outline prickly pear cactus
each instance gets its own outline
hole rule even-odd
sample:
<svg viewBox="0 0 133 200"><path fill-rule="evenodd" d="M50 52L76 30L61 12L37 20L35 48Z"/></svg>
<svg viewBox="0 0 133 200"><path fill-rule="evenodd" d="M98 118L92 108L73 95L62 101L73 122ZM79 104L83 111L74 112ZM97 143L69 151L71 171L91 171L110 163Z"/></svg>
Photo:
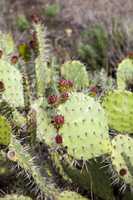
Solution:
<svg viewBox="0 0 133 200"><path fill-rule="evenodd" d="M28 152L27 147L23 148L23 147L17 139L13 136L11 139L11 142L9 146L9 151L7 154L8 159L14 163L17 163L18 168L20 167L22 168L22 172L19 174L23 173L23 170L27 173L28 187L33 189L33 190L36 194L38 198L42 198L42 199L49 196L49 197L53 197L53 194L56 194L58 190L56 190L55 186L54 188L52 182L51 184L46 180L47 178L42 176L42 175L39 170L39 167L35 165L34 160L34 159ZM33 181L32 179L33 177ZM29 182L30 180L30 184ZM42 197L39 197L40 196Z"/></svg>
<svg viewBox="0 0 133 200"><path fill-rule="evenodd" d="M108 127L104 111L101 107L99 103L95 101L92 97L87 96L81 93L78 93L74 92L76 93L71 93L68 100L63 104L58 107L57 112L59 116L64 116L64 123L62 127L60 129L60 134L62 138L62 146L67 147L68 153L68 154L72 156L76 159L83 159L87 160L107 153L110 153L111 148L110 141L108 133ZM46 143L47 143L56 144L56 140L53 136L53 132L52 132L45 134L45 139Z"/></svg>
<svg viewBox="0 0 133 200"><path fill-rule="evenodd" d="M115 198L113 192L113 188L111 187L110 176L111 175L106 172L108 171L105 163L103 162L104 158L100 157L95 160L93 159L89 160L89 162L81 163L75 162L75 163L72 161L74 160L69 157L62 158L62 155L59 154L54 152L54 153L51 154L52 162L53 160L53 165L57 172L61 175L63 179L70 183L75 183L82 188L88 191L89 189L89 191L93 190L94 194L95 194L103 199L110 200L114 200ZM103 178L104 176L104 180Z"/></svg>
<svg viewBox="0 0 133 200"><path fill-rule="evenodd" d="M66 79L74 81L75 88L78 90L80 90L89 86L89 81L88 74L85 68L84 64L83 64L79 61L69 61L65 63L61 66L61 73L62 77L64 77Z"/></svg>
<svg viewBox="0 0 133 200"><path fill-rule="evenodd" d="M112 143L112 151L111 158L114 172L116 173L116 176L114 176L114 181L118 182L121 180L123 180L123 185L121 189L123 190L126 188L126 184L132 186L133 188L133 170L132 172L133 164L133 139L127 135L117 135L117 136L113 138Z"/></svg>
<svg viewBox="0 0 133 200"><path fill-rule="evenodd" d="M69 191L63 191L65 192L61 192L59 196L56 200L69 200L67 199L75 200L79 199L80 200L86 200L88 199L75 192Z"/></svg>
<svg viewBox="0 0 133 200"><path fill-rule="evenodd" d="M3 94L3 98L8 102L14 107L22 107L24 106L24 102L23 87L22 78L20 72L12 65L5 60L3 59L1 60L0 61L0 78L1 84L2 82L4 86L4 90L2 94Z"/></svg>
<svg viewBox="0 0 133 200"><path fill-rule="evenodd" d="M129 58L124 59L118 66L117 73L117 85L118 89L123 90L127 89L128 87L128 85L133 84L133 59Z"/></svg>
<svg viewBox="0 0 133 200"><path fill-rule="evenodd" d="M6 118L0 115L0 145L9 145L11 137L11 131L12 133L10 125L6 119Z"/></svg>
<svg viewBox="0 0 133 200"><path fill-rule="evenodd" d="M50 82L51 80L51 70L48 66L47 64L49 57L49 45L47 44L46 33L46 28L40 23L38 24L34 24L34 25L36 32L37 37L39 54L35 61L36 80L37 90L38 97L39 96L44 96L45 90Z"/></svg>
<svg viewBox="0 0 133 200"><path fill-rule="evenodd" d="M0 198L0 200L33 200L29 197L27 197L22 195L10 194L12 195L7 195L3 198Z"/></svg>
<svg viewBox="0 0 133 200"><path fill-rule="evenodd" d="M104 108L107 115L108 121L110 128L117 130L118 132L125 133L133 133L133 114L132 116L133 110L133 95L132 93L128 91L124 91L114 90L115 91L111 91L105 96L104 97L102 103L103 108Z"/></svg>

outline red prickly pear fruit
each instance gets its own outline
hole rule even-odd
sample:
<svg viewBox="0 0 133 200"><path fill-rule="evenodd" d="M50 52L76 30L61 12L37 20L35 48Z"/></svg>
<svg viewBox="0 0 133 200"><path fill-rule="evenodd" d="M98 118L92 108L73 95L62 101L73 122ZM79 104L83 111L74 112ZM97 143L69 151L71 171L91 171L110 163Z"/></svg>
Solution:
<svg viewBox="0 0 133 200"><path fill-rule="evenodd" d="M59 88L60 92L66 92L70 90L71 90L71 89L73 86L73 81L69 80L61 79L59 82Z"/></svg>
<svg viewBox="0 0 133 200"><path fill-rule="evenodd" d="M11 57L11 64L16 64L18 61L18 56L15 55Z"/></svg>
<svg viewBox="0 0 133 200"><path fill-rule="evenodd" d="M55 117L54 115L53 121L55 128L59 129L64 123L64 116L60 115L56 115Z"/></svg>
<svg viewBox="0 0 133 200"><path fill-rule="evenodd" d="M56 95L52 95L48 97L48 103L54 105L52 104L56 104L58 100L58 96Z"/></svg>
<svg viewBox="0 0 133 200"><path fill-rule="evenodd" d="M127 56L131 59L133 59L133 52L128 52Z"/></svg>
<svg viewBox="0 0 133 200"><path fill-rule="evenodd" d="M41 20L40 16L36 14L32 14L31 17L32 22L35 22L33 23L38 24Z"/></svg>
<svg viewBox="0 0 133 200"><path fill-rule="evenodd" d="M3 82L1 80L0 83L0 92L3 92L5 90L5 86Z"/></svg>
<svg viewBox="0 0 133 200"><path fill-rule="evenodd" d="M97 86L93 85L95 86L92 86L89 88L92 96L96 96L96 95L98 91L98 90Z"/></svg>
<svg viewBox="0 0 133 200"><path fill-rule="evenodd" d="M57 134L55 138L55 142L58 144L62 144L63 143L63 139L61 135Z"/></svg>
<svg viewBox="0 0 133 200"><path fill-rule="evenodd" d="M125 176L127 173L127 169L123 168L122 169L121 168L119 172L120 176Z"/></svg>
<svg viewBox="0 0 133 200"><path fill-rule="evenodd" d="M67 80L63 79L62 78L59 82L59 85L62 86L66 86L67 84Z"/></svg>
<svg viewBox="0 0 133 200"><path fill-rule="evenodd" d="M69 87L73 87L74 82L71 80L67 80Z"/></svg>
<svg viewBox="0 0 133 200"><path fill-rule="evenodd" d="M2 58L3 52L4 51L0 50L0 58Z"/></svg>
<svg viewBox="0 0 133 200"><path fill-rule="evenodd" d="M69 97L69 93L65 92L60 95L61 101L62 102L63 102L67 101Z"/></svg>

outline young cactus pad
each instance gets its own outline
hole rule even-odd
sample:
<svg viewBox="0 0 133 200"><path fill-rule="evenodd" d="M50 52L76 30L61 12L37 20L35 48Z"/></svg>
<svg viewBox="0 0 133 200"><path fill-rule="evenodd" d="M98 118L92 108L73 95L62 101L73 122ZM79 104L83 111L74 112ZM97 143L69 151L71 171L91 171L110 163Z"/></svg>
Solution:
<svg viewBox="0 0 133 200"><path fill-rule="evenodd" d="M51 70L48 66L47 64L49 57L49 45L47 43L46 34L46 28L40 23L36 23L38 24L34 24L34 26L36 33L38 44L39 55L38 56L35 61L35 66L36 78L37 90L37 94L40 98L40 96L44 96L45 92L45 90L50 82L51 80Z"/></svg>
<svg viewBox="0 0 133 200"><path fill-rule="evenodd" d="M23 89L22 78L20 72L12 65L4 60L0 60L0 81L3 82L5 89L3 93L3 96L6 101L10 103L10 105L14 106L15 107L23 107L24 105Z"/></svg>
<svg viewBox="0 0 133 200"><path fill-rule="evenodd" d="M9 145L10 141L11 133L11 128L8 122L5 117L4 117L0 115L0 145Z"/></svg>
<svg viewBox="0 0 133 200"><path fill-rule="evenodd" d="M88 96L81 93L77 93L75 92L76 93L71 93L71 94L68 100L63 104L58 107L58 114L60 114L64 116L64 120L65 120L64 124L60 129L60 134L62 135L63 143L63 147L67 147L68 153L68 154L72 156L76 159L84 159L86 160L106 154L110 153L111 148L110 141L108 133L108 127L104 111L101 107L99 103L94 100L93 98Z"/></svg>
<svg viewBox="0 0 133 200"><path fill-rule="evenodd" d="M128 88L128 85L133 84L133 59L129 58L124 59L118 66L117 75L117 85L118 89L123 90L124 90Z"/></svg>
<svg viewBox="0 0 133 200"><path fill-rule="evenodd" d="M133 152L133 138L130 137L126 135L117 135L117 136L113 138L112 143L112 151L111 158L113 167L119 177L119 178L123 179L126 184L130 184L130 186L133 186Z"/></svg>
<svg viewBox="0 0 133 200"><path fill-rule="evenodd" d="M65 63L61 66L61 73L62 77L66 78L65 79L74 81L75 88L79 90L89 86L89 81L88 74L84 65L85 64L83 64L79 61L69 61Z"/></svg>
<svg viewBox="0 0 133 200"><path fill-rule="evenodd" d="M88 199L75 192L69 191L63 191L56 200L70 200L68 199L73 200L86 200Z"/></svg>
<svg viewBox="0 0 133 200"><path fill-rule="evenodd" d="M131 92L127 91L122 91L116 90L108 93L103 99L102 105L105 110L106 113L108 118L108 123L110 127L111 128L116 130L122 133L133 133L133 99L133 95Z"/></svg>
<svg viewBox="0 0 133 200"><path fill-rule="evenodd" d="M0 200L33 200L31 198L26 196L20 195L21 196L14 194L10 194L12 195L7 195L3 198L0 198Z"/></svg>

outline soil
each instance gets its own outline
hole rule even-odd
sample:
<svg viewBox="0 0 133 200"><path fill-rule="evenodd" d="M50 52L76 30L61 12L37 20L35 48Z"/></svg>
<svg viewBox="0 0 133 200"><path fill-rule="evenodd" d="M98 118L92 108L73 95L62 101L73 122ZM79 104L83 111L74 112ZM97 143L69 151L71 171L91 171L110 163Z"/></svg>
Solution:
<svg viewBox="0 0 133 200"><path fill-rule="evenodd" d="M16 18L21 14L25 14L29 20L32 13L37 13L42 14L45 23L48 28L50 34L50 38L53 42L54 49L56 54L60 57L62 62L70 58L75 58L76 45L78 42L78 38L80 38L80 32L91 24L98 23L104 23L109 30L111 27L111 23L113 18L122 20L125 26L132 27L133 17L133 0L74 0L0 0L0 28L12 31L15 37L16 41L23 37L18 30L16 26ZM59 3L61 7L61 10L58 16L51 18L45 17L42 11L45 7L53 3ZM71 30L72 32L71 37L65 32Z"/></svg>

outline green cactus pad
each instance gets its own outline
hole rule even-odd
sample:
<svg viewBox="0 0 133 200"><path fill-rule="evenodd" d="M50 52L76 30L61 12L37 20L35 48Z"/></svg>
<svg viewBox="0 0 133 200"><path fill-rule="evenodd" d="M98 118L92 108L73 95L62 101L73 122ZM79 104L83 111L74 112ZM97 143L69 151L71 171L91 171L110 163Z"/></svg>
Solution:
<svg viewBox="0 0 133 200"><path fill-rule="evenodd" d="M46 38L47 33L46 28L40 23L36 24L34 24L34 26L36 33L38 44L39 55L38 56L35 61L36 80L37 90L37 94L40 98L40 96L44 96L45 92L45 90L49 84L51 80L51 70L48 66L47 63L49 56L49 45L47 43L47 36Z"/></svg>
<svg viewBox="0 0 133 200"><path fill-rule="evenodd" d="M133 138L132 138L127 135L117 135L117 136L113 138L112 143L112 152L111 156L112 164L114 169L117 173L118 177L123 180L124 180L125 183L131 185L129 186L133 186L133 152Z"/></svg>
<svg viewBox="0 0 133 200"><path fill-rule="evenodd" d="M46 197L48 196L52 197L55 192L56 195L57 191L56 188L54 188L53 184L48 182L47 178L42 176L42 175L40 172L39 167L35 165L33 157L30 154L27 150L27 147L24 148L18 140L17 140L14 135L11 140L11 142L9 146L9 151L7 156L9 160L10 160L13 162L17 162L18 166L22 168L28 175L27 177L29 181L30 177L32 177L34 181L35 182L31 181L31 183L29 186L30 188L30 185L36 185L35 188L35 193L36 191L36 190L41 191L41 195L44 197L45 195ZM11 156L10 154L11 151ZM13 153L13 157L12 155Z"/></svg>
<svg viewBox="0 0 133 200"><path fill-rule="evenodd" d="M63 141L63 146L68 148L68 154L72 156L76 159L83 159L87 160L107 153L110 153L111 149L110 141L108 133L108 127L106 118L104 112L99 103L94 100L93 98L88 96L81 93L78 93L74 92L76 93L71 93L68 100L63 104L58 107L58 114L60 114L64 116L65 121L63 125L60 129L60 134L62 135Z"/></svg>
<svg viewBox="0 0 133 200"><path fill-rule="evenodd" d="M117 75L117 83L118 89L123 90L128 88L128 85L133 84L133 60L129 58L124 59L118 66Z"/></svg>
<svg viewBox="0 0 133 200"><path fill-rule="evenodd" d="M9 63L4 60L0 60L0 81L2 81L4 83L5 89L3 93L3 98L13 106L16 107L23 107L24 105L23 88L22 82L22 78L20 73L14 66L9 64Z"/></svg>
<svg viewBox="0 0 133 200"><path fill-rule="evenodd" d="M67 199L74 200L88 200L86 199L90 200L87 198L86 198L75 192L69 191L65 191L61 193L60 193L59 197L55 200L69 200Z"/></svg>
<svg viewBox="0 0 133 200"><path fill-rule="evenodd" d="M84 65L85 64L83 64L79 61L69 61L65 63L61 66L61 75L66 79L75 81L74 82L74 84L75 88L79 90L89 86L89 83L88 74Z"/></svg>
<svg viewBox="0 0 133 200"><path fill-rule="evenodd" d="M111 128L116 130L122 133L133 133L133 95L132 93L128 91L123 91L115 90L110 92L103 98L103 100L102 105L105 110L106 113L108 118L108 123L110 127Z"/></svg>
<svg viewBox="0 0 133 200"><path fill-rule="evenodd" d="M13 117L14 122L15 120L16 126L18 126L20 127L26 124L26 117L23 116L20 112L15 109L12 113Z"/></svg>
<svg viewBox="0 0 133 200"><path fill-rule="evenodd" d="M48 113L46 112L46 108L48 104L46 99L44 98L38 98L40 99L36 100L32 106L32 107L36 112L36 116L37 130L36 135L38 140L42 142L42 141L46 141L47 144L51 144L51 140L52 141L54 140L55 132L56 132L54 128L51 123L51 119L48 117Z"/></svg>
<svg viewBox="0 0 133 200"><path fill-rule="evenodd" d="M11 131L12 133L11 128L8 122L5 117L1 116L0 117L0 144L3 145L9 145L10 141L11 133Z"/></svg>
<svg viewBox="0 0 133 200"><path fill-rule="evenodd" d="M7 195L3 198L0 198L0 200L33 200L29 197L23 196L24 195L11 194L12 195Z"/></svg>
<svg viewBox="0 0 133 200"><path fill-rule="evenodd" d="M52 152L51 154L52 162L54 168L61 176L64 180L70 183L75 183L80 187L84 189L89 191L93 190L93 193L99 197L103 199L110 200L114 200L113 188L112 187L110 183L110 174L107 173L107 168L106 168L102 166L107 165L103 163L103 158L101 157L97 158L96 161L93 159L89 160L89 162L86 162L85 166L80 165L80 167L75 166L74 163L72 166L73 160L73 159L68 156L62 159L62 155L56 152Z"/></svg>

